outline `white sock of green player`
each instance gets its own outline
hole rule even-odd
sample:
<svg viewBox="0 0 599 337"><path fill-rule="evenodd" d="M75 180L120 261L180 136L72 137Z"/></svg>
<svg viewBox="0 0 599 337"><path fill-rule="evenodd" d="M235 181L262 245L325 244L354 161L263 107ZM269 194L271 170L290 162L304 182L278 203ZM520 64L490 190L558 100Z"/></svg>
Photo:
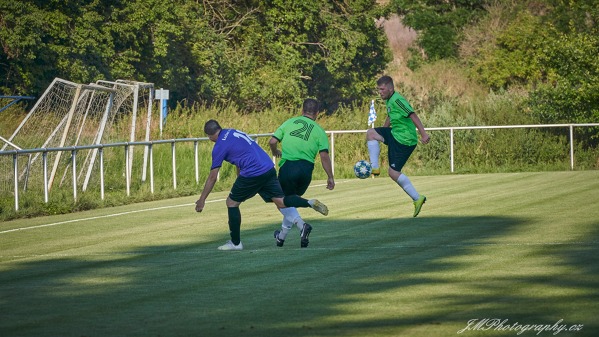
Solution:
<svg viewBox="0 0 599 337"><path fill-rule="evenodd" d="M367 140L367 145L370 157L370 162L373 169L379 168L379 162L380 148L379 141L377 140L369 140L368 142Z"/></svg>
<svg viewBox="0 0 599 337"><path fill-rule="evenodd" d="M400 174L399 178L397 180L397 184L415 201L419 199L419 194L414 187L408 177L404 174Z"/></svg>
<svg viewBox="0 0 599 337"><path fill-rule="evenodd" d="M286 221L290 222L292 224L291 227L295 224L301 229L304 223L305 223L301 217L300 216L296 208L294 207L285 207L287 208L282 208L278 210L283 214L283 215Z"/></svg>
<svg viewBox="0 0 599 337"><path fill-rule="evenodd" d="M281 240L285 240L286 237L289 232L293 226L293 223L289 221L286 217L284 217L282 223L281 227L281 231L279 232L278 237Z"/></svg>

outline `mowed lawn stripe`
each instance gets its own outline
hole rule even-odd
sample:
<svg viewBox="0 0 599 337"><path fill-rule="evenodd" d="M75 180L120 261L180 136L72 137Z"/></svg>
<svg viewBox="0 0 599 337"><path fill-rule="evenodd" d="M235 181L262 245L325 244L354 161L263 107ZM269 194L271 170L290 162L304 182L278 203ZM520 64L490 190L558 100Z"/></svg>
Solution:
<svg viewBox="0 0 599 337"><path fill-rule="evenodd" d="M599 300L599 198L599 171L410 177L418 190L429 198L419 217L413 218L411 200L388 178L343 181L331 192L320 186L311 187L306 194L324 201L331 209L327 218L307 208L299 211L314 227L308 249L300 249L297 228L291 233L282 248L275 247L272 232L280 226L281 216L272 204L265 204L258 196L241 205L244 252L217 252L216 247L228 239L225 202L210 203L200 215L191 206L169 208L1 234L0 262L0 335L5 336L414 336L453 336L473 319L500 318L523 324L583 324L585 328L575 333L561 332L560 336L593 336L599 328L596 318ZM189 197L37 219L31 225L174 205L192 205L197 197ZM514 336L514 331L468 330L467 336ZM0 229L27 226L26 220L0 223ZM227 192L218 192L212 197L223 199Z"/></svg>

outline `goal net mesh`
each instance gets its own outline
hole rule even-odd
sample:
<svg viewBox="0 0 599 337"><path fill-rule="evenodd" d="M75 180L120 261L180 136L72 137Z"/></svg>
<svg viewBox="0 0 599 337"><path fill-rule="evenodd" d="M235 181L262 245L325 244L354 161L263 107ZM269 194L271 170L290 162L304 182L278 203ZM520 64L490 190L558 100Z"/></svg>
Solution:
<svg viewBox="0 0 599 337"><path fill-rule="evenodd" d="M25 118L6 142L0 142L2 150L11 150L16 146L21 149L51 148L104 144L113 142L149 140L150 134L152 84L129 81L125 83L99 81L95 84L83 85L56 78L40 98ZM72 151L48 151L46 155L48 186L72 186L73 182ZM25 190L32 188L36 190L43 189L43 156L40 152L29 155L19 155L18 162L19 188ZM90 181L99 182L98 149L79 149L76 153L75 179L78 186L85 190ZM14 192L14 182L13 156L0 156L0 195ZM130 151L130 166L135 153Z"/></svg>

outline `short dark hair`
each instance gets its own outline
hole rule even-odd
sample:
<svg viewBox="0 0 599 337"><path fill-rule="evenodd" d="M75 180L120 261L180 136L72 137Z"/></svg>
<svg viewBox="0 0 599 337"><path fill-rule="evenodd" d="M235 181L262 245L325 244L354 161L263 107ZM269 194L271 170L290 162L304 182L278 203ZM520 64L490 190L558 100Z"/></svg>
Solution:
<svg viewBox="0 0 599 337"><path fill-rule="evenodd" d="M315 114L319 111L319 103L316 99L310 98L308 98L304 100L302 110L304 113Z"/></svg>
<svg viewBox="0 0 599 337"><path fill-rule="evenodd" d="M209 136L210 136L222 130L222 128L216 120L211 119L206 122L204 126L204 133Z"/></svg>
<svg viewBox="0 0 599 337"><path fill-rule="evenodd" d="M377 80L377 84L378 86L383 85L391 85L392 87L394 86L393 81L393 79L389 76L386 75L381 77Z"/></svg>

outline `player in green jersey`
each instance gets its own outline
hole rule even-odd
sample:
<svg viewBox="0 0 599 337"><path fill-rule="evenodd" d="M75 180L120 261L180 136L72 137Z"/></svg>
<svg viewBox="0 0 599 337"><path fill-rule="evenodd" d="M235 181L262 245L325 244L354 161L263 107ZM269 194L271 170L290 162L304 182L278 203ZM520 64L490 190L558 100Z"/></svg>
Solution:
<svg viewBox="0 0 599 337"><path fill-rule="evenodd" d="M319 103L314 99L306 99L303 104L301 116L291 118L283 123L274 133L269 143L273 155L282 158L279 162L279 179L285 196L297 195L302 196L308 188L311 181L316 155L320 155L322 165L327 175L327 189L332 190L335 185L329 153L329 147L328 138L323 128L315 121L319 111ZM294 224L284 217L281 229L274 232L277 246L282 247L285 239ZM301 247L308 247L308 236L313 228L307 223L300 228ZM281 150L278 149L278 142L281 142Z"/></svg>
<svg viewBox="0 0 599 337"><path fill-rule="evenodd" d="M367 143L374 175L380 175L379 160L380 148L379 141L388 146L389 176L395 182L413 199L415 209L413 216L417 216L426 200L425 196L418 193L406 175L401 172L403 167L416 147L418 141L417 128L423 144L427 144L430 138L425 130L421 121L405 98L395 91L392 77L384 76L377 81L377 89L387 108L387 117L383 127L371 128L367 130Z"/></svg>

